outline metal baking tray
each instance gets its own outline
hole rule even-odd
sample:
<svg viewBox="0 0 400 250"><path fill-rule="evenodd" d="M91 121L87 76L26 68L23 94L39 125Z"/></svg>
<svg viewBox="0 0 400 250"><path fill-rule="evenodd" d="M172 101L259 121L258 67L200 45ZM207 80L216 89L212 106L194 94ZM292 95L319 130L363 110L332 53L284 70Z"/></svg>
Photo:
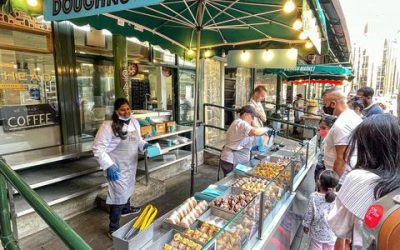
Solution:
<svg viewBox="0 0 400 250"><path fill-rule="evenodd" d="M140 232L132 238L128 240L124 240L124 238L126 234L132 227L132 226L136 220L135 218L120 228L112 234L113 238L113 245L114 249L119 250L138 250L143 249L144 246L153 239L154 233L154 226L153 222L146 230Z"/></svg>

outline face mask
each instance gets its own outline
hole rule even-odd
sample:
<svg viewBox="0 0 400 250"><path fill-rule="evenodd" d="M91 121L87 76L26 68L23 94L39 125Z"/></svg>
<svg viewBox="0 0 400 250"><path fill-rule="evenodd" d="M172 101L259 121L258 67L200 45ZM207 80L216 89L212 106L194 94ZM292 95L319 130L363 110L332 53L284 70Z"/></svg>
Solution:
<svg viewBox="0 0 400 250"><path fill-rule="evenodd" d="M325 138L327 135L329 131L328 129L320 129L319 133L321 138Z"/></svg>
<svg viewBox="0 0 400 250"><path fill-rule="evenodd" d="M324 106L323 109L324 113L328 115L333 115L334 109L336 108L332 108L331 105L333 103L330 103L328 107Z"/></svg>
<svg viewBox="0 0 400 250"><path fill-rule="evenodd" d="M129 122L131 118L129 117L126 118L122 116L118 116L118 119L125 123Z"/></svg>

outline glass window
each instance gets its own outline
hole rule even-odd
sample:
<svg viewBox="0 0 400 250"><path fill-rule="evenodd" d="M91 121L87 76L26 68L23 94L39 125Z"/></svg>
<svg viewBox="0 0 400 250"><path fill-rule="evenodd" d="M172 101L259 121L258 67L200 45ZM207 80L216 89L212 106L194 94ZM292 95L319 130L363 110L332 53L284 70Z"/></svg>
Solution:
<svg viewBox="0 0 400 250"><path fill-rule="evenodd" d="M77 60L77 72L80 106L80 113L81 135L82 139L87 139L94 138L98 129L104 120L112 118L113 106L115 100L114 77L114 68L111 61L97 61L79 58Z"/></svg>
<svg viewBox="0 0 400 250"><path fill-rule="evenodd" d="M193 103L194 105L194 91L195 75L195 71L187 70L179 70L178 77L179 87L178 91L179 97L177 111L177 115L176 120L179 124L186 125L193 122L194 108Z"/></svg>
<svg viewBox="0 0 400 250"><path fill-rule="evenodd" d="M3 154L57 145L60 145L60 136L57 94L53 56L52 54L42 54L0 49L0 112L1 118L0 139L0 155ZM32 35L29 40L34 44L38 44L46 42Z"/></svg>

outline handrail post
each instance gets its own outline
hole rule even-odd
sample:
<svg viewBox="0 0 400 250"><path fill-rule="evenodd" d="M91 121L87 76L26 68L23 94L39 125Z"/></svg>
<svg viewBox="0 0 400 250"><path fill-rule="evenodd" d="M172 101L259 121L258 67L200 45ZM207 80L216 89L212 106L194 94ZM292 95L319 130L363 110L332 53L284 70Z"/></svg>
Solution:
<svg viewBox="0 0 400 250"><path fill-rule="evenodd" d="M10 215L9 206L7 196L7 186L5 177L1 174L0 175L0 211L1 239L4 249L9 249L14 250L20 249L16 241L13 236L12 229L11 231Z"/></svg>
<svg viewBox="0 0 400 250"><path fill-rule="evenodd" d="M18 240L18 232L17 221L17 217L15 209L14 196L13 186L8 182L7 181L8 195L9 204L11 219L12 225L12 229L15 240L19 241Z"/></svg>
<svg viewBox="0 0 400 250"><path fill-rule="evenodd" d="M58 216L36 192L32 190L26 182L20 178L16 172L12 170L10 166L5 163L0 157L0 205L2 205L1 210L1 227L2 235L7 233L7 230L11 231L8 206L5 207L7 196L5 188L5 179L13 185L25 199L35 210L38 214L52 229L63 241L70 249L76 249L83 250L91 248L65 221ZM18 247L14 248L7 247L7 249L19 249ZM12 245L12 241L7 243ZM5 222L7 217L8 223ZM10 237L9 235L4 236Z"/></svg>

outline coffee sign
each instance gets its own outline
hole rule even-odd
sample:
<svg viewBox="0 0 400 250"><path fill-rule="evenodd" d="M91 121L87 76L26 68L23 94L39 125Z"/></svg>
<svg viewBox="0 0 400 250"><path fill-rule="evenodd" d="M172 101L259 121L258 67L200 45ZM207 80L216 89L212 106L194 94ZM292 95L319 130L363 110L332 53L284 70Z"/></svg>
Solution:
<svg viewBox="0 0 400 250"><path fill-rule="evenodd" d="M58 112L49 104L40 104L38 105L10 106L3 106L0 111L3 122L3 128L4 132L11 132L15 131L55 125L59 123Z"/></svg>
<svg viewBox="0 0 400 250"><path fill-rule="evenodd" d="M82 17L92 16L96 15L124 10L137 8L160 3L163 0L45 0L44 3L44 19L47 21L59 21Z"/></svg>

